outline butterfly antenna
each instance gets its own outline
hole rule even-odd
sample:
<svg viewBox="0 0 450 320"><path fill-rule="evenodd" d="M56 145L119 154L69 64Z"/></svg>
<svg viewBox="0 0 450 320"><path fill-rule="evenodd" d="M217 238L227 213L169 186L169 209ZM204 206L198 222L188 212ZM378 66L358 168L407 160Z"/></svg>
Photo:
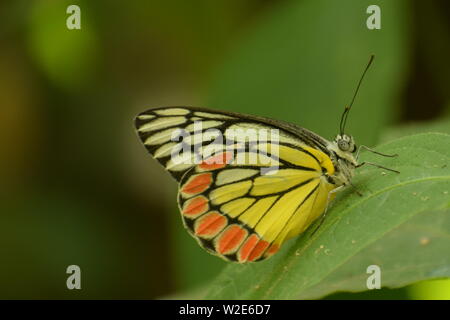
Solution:
<svg viewBox="0 0 450 320"><path fill-rule="evenodd" d="M374 55L372 54L366 67L359 81L352 99L350 104L348 105L350 106L346 106L344 111L341 117L340 124L340 134L343 135L347 120L348 114L354 102L359 90L361 84L367 71L372 63L374 59Z"/></svg>

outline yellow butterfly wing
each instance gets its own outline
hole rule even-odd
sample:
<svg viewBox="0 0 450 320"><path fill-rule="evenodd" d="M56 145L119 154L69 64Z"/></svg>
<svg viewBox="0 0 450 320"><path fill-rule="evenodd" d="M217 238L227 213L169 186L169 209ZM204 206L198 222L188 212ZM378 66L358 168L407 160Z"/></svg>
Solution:
<svg viewBox="0 0 450 320"><path fill-rule="evenodd" d="M323 178L321 163L314 154L321 155L314 149L308 151L308 147L303 151L283 146L280 151L280 168L274 173L260 175L260 170L240 164L238 168L232 162L221 166L204 163L189 171L180 182L179 205L186 227L205 249L225 259L242 263L264 259L275 253L285 241L303 232L316 218L322 214L329 200L329 192L335 187ZM221 157L228 158L226 152Z"/></svg>
<svg viewBox="0 0 450 320"><path fill-rule="evenodd" d="M333 174L335 169L330 159L320 146L321 140L316 136L308 137L297 135L284 126L266 119L229 113L222 113L190 107L171 107L149 110L139 116L136 122L136 126L141 139L148 150L179 182L178 202L183 221L190 234L208 251L224 259L241 263L265 259L276 253L285 241L301 233L318 217L323 213L330 198L330 191L337 187L326 177ZM182 153L186 162L174 161L172 150L195 145L195 135L200 133L193 129L194 122L201 122L204 126L202 133L207 129L214 128L225 136L230 128L234 129L253 128L277 129L281 131L279 141L255 141L241 150L236 148L239 138L234 137L236 143L230 145L213 139L197 141L198 148L188 148ZM201 151L209 144L221 147L217 153L205 158ZM177 142L172 141L176 130L185 129L193 135L185 136ZM260 151L264 147L265 151L263 157L270 158L271 166L267 170L267 161L263 161Z"/></svg>

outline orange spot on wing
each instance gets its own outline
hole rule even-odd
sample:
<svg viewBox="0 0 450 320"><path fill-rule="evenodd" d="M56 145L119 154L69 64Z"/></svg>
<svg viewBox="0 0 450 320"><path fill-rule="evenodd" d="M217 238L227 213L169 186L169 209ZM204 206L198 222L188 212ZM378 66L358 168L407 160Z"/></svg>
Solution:
<svg viewBox="0 0 450 320"><path fill-rule="evenodd" d="M233 154L230 152L224 152L214 156L210 157L200 164L199 163L199 168L203 170L214 170L219 169L224 167L229 163L232 158Z"/></svg>
<svg viewBox="0 0 450 320"><path fill-rule="evenodd" d="M183 214L192 218L200 215L206 212L209 208L208 201L205 197L201 196L196 197L188 200L184 203L182 213L183 211Z"/></svg>
<svg viewBox="0 0 450 320"><path fill-rule="evenodd" d="M262 255L269 245L267 241L260 239L256 234L252 234L246 241L242 246L239 251L238 258L240 262L253 261L257 260Z"/></svg>
<svg viewBox="0 0 450 320"><path fill-rule="evenodd" d="M214 236L220 232L226 225L227 221L226 217L222 215L217 212L211 212L202 217L196 222L195 229L195 234L200 237L210 238Z"/></svg>
<svg viewBox="0 0 450 320"><path fill-rule="evenodd" d="M258 243L259 239L257 235L256 234L252 234L246 241L242 246L238 254L238 258L240 262L246 262L251 251L255 246Z"/></svg>
<svg viewBox="0 0 450 320"><path fill-rule="evenodd" d="M231 225L226 229L218 239L216 245L216 251L223 255L233 253L239 246L244 240L248 233L245 229L237 225Z"/></svg>
<svg viewBox="0 0 450 320"><path fill-rule="evenodd" d="M212 181L212 174L210 173L202 173L191 177L181 189L183 193L191 195L200 193L204 191L211 185Z"/></svg>
<svg viewBox="0 0 450 320"><path fill-rule="evenodd" d="M256 245L251 251L248 257L248 261L254 261L261 257L261 256L268 247L270 243L264 240L260 240Z"/></svg>
<svg viewBox="0 0 450 320"><path fill-rule="evenodd" d="M265 255L267 257L271 256L277 252L279 250L280 246L277 244L272 244L272 245L267 251Z"/></svg>

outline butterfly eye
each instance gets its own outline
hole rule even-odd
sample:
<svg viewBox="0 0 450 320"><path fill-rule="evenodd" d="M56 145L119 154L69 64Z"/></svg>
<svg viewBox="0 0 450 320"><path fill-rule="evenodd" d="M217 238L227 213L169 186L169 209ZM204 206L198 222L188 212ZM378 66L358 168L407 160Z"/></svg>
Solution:
<svg viewBox="0 0 450 320"><path fill-rule="evenodd" d="M345 140L341 139L337 141L338 146L340 150L344 151L348 151L350 147L349 142Z"/></svg>

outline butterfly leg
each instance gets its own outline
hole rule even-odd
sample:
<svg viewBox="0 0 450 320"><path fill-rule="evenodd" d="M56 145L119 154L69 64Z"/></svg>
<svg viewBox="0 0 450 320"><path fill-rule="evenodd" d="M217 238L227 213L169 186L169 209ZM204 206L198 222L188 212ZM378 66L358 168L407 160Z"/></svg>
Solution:
<svg viewBox="0 0 450 320"><path fill-rule="evenodd" d="M358 196L362 197L364 195L357 189L356 188L356 187L351 181L350 184Z"/></svg>
<svg viewBox="0 0 450 320"><path fill-rule="evenodd" d="M364 165L371 165L381 169L384 169L392 172L399 173L400 173L399 171L382 166L381 165L369 162L363 162L359 164L355 167L358 168Z"/></svg>
<svg viewBox="0 0 450 320"><path fill-rule="evenodd" d="M386 154L379 152L364 145L360 145L360 147L358 149L356 156L356 160L358 160L361 149L363 149L363 148L368 151L379 155L381 156L388 157L395 157L399 155L397 154Z"/></svg>

